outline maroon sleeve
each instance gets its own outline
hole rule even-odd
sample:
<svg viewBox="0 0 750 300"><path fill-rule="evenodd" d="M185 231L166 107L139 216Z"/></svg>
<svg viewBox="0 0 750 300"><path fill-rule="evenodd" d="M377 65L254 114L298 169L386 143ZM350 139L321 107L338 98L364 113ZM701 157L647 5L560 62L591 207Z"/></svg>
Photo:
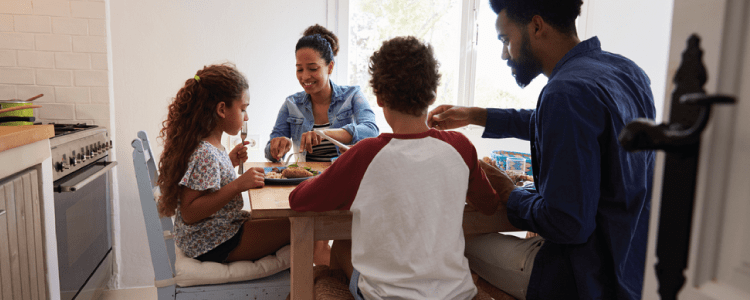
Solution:
<svg viewBox="0 0 750 300"><path fill-rule="evenodd" d="M479 165L476 150L472 143L464 135L459 132L449 131L438 131L439 136L437 137L452 145L460 154L464 159L470 171L468 188L466 202L470 205L486 215L491 215L495 213L500 202L499 195L492 187L485 173Z"/></svg>
<svg viewBox="0 0 750 300"><path fill-rule="evenodd" d="M309 180L303 181L293 190L289 197L290 208L296 211L311 211L348 210L354 200L363 177L369 165L377 153L388 143L389 139L377 137L365 139L357 143L344 153L328 168L319 175Z"/></svg>

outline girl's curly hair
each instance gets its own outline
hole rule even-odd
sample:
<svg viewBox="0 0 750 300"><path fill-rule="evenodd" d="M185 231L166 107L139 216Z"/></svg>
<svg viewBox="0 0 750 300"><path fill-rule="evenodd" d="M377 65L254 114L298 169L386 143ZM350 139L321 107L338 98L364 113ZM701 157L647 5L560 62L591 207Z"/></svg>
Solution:
<svg viewBox="0 0 750 300"><path fill-rule="evenodd" d="M438 73L439 63L434 57L433 48L428 44L423 43L413 36L406 37L397 37L387 41L370 57L369 70L371 77L370 83L377 98L381 101L390 109L417 116L421 116L436 97L436 93L441 75Z"/></svg>
<svg viewBox="0 0 750 300"><path fill-rule="evenodd" d="M178 205L182 189L178 184L186 172L190 158L202 139L207 138L217 125L216 106L223 101L228 107L232 107L235 101L240 100L243 94L248 88L248 83L243 74L239 72L232 63L206 66L197 72L195 77L188 79L179 91L169 106L167 119L162 122L162 128L158 138L165 144L159 163L159 176L157 181L162 193L157 207L161 216L173 216Z"/></svg>

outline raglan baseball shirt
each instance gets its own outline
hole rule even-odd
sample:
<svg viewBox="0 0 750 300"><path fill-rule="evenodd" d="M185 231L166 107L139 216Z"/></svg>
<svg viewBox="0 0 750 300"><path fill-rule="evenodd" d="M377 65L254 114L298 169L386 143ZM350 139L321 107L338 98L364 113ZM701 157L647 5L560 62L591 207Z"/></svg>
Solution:
<svg viewBox="0 0 750 300"><path fill-rule="evenodd" d="M464 255L464 237L462 227L464 205L468 202L487 215L496 211L499 198L478 164L476 150L469 140L459 132L430 130L417 134L385 134L360 141L320 175L313 179L302 182L290 195L290 207L297 211L351 210L353 214L352 227L352 261L354 268L360 272L358 286L366 299L470 299L478 292L472 281L467 260Z"/></svg>

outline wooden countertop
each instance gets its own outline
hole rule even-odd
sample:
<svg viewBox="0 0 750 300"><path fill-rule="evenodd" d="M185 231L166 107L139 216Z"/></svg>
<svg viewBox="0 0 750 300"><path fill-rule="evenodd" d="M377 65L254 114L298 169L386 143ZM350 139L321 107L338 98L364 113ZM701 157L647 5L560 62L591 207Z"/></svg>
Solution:
<svg viewBox="0 0 750 300"><path fill-rule="evenodd" d="M0 126L0 152L10 149L29 144L42 140L50 138L54 136L54 125L25 125L23 126Z"/></svg>

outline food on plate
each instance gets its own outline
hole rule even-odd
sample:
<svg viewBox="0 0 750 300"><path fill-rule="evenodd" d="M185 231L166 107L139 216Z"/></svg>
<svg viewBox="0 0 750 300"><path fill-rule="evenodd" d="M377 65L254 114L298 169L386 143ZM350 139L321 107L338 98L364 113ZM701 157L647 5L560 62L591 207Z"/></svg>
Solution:
<svg viewBox="0 0 750 300"><path fill-rule="evenodd" d="M289 167L285 169L281 173L284 177L289 178L301 178L313 176L314 174L304 168L300 167Z"/></svg>
<svg viewBox="0 0 750 300"><path fill-rule="evenodd" d="M282 167L274 167L269 171L265 173L265 179L283 179L304 178L314 176L320 174L320 171L316 171L309 167L301 167L295 164L293 164L286 168Z"/></svg>

